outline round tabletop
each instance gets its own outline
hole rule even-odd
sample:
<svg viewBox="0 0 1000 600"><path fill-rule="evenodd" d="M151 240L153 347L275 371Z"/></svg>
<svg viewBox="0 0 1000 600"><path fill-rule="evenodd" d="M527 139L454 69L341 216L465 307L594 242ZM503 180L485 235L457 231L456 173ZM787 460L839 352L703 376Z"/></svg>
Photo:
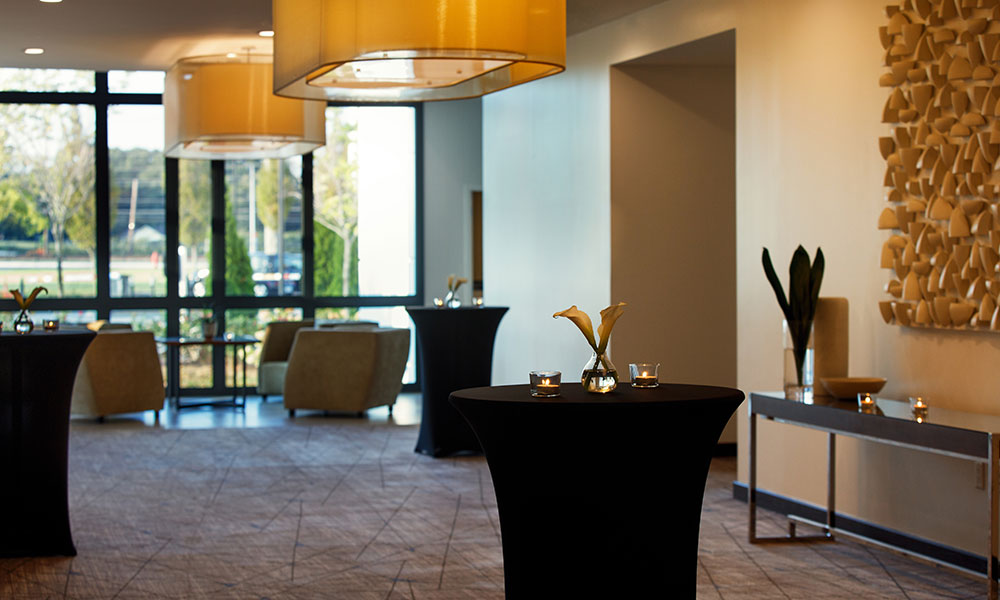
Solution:
<svg viewBox="0 0 1000 600"><path fill-rule="evenodd" d="M614 391L604 394L586 392L580 383L561 383L560 388L560 396L548 398L534 397L530 395L530 386L526 384L462 389L451 393L453 397L474 401L567 404L610 404L664 402L729 400L744 397L743 392L737 389L713 386L666 383L660 383L656 388L634 388L628 382L620 382Z"/></svg>

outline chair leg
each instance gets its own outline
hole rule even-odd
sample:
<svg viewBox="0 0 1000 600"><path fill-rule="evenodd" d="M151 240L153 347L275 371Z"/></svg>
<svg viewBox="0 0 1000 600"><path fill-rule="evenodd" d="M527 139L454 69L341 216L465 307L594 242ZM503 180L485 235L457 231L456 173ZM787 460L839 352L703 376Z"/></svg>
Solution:
<svg viewBox="0 0 1000 600"><path fill-rule="evenodd" d="M389 406L388 404L388 412L389 416L391 416L393 415L393 411L394 405L390 404Z"/></svg>
<svg viewBox="0 0 1000 600"><path fill-rule="evenodd" d="M261 397L261 402L266 404L268 395L266 394L262 394Z"/></svg>
<svg viewBox="0 0 1000 600"><path fill-rule="evenodd" d="M105 422L105 416L102 415L97 417L97 423L102 424Z"/></svg>
<svg viewBox="0 0 1000 600"><path fill-rule="evenodd" d="M289 418L294 418L295 416L295 409L289 409L288 412Z"/></svg>
<svg viewBox="0 0 1000 600"><path fill-rule="evenodd" d="M154 415L154 424L157 425L160 423L160 413L157 409L153 411Z"/></svg>

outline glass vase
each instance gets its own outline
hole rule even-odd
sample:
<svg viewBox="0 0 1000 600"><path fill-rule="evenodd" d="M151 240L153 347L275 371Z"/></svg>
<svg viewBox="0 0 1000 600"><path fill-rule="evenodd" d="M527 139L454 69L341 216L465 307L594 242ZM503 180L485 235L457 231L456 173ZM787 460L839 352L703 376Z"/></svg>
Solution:
<svg viewBox="0 0 1000 600"><path fill-rule="evenodd" d="M804 349L797 348L794 333L787 320L783 320L784 358L784 394L786 399L804 402L811 402L813 397L814 381L814 353L812 323L808 325L808 340Z"/></svg>
<svg viewBox="0 0 1000 600"><path fill-rule="evenodd" d="M33 322L27 309L21 310L13 324L14 331L19 334L27 334L32 332L34 328Z"/></svg>
<svg viewBox="0 0 1000 600"><path fill-rule="evenodd" d="M606 353L600 356L596 353L593 353L591 358L584 367L581 377L581 382L585 391L593 393L608 393L616 388L618 380L618 375L615 367Z"/></svg>
<svg viewBox="0 0 1000 600"><path fill-rule="evenodd" d="M462 306L462 302L458 295L457 296L457 291L449 291L444 300L445 305L449 308L459 308Z"/></svg>

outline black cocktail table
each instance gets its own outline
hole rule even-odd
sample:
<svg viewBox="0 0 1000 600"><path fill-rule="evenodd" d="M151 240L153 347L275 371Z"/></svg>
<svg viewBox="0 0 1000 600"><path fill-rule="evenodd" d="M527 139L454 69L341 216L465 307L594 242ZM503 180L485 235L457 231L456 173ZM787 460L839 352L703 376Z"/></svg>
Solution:
<svg viewBox="0 0 1000 600"><path fill-rule="evenodd" d="M502 535L506 598L696 598L698 542L703 495L710 463L720 434L745 397L738 389L665 383L654 389L635 389L624 383L607 395L588 394L576 383L562 385L562 397L548 399L532 398L526 385L464 389L451 394L451 401L471 425L482 444L495 487Z"/></svg>
<svg viewBox="0 0 1000 600"><path fill-rule="evenodd" d="M448 401L448 395L458 389L490 385L494 342L499 323L508 309L504 307L439 308L407 307L407 311L415 325L419 358L421 386L423 394L421 424L415 451L437 457L452 455L458 453L480 453L481 449L478 441L466 422Z"/></svg>
<svg viewBox="0 0 1000 600"><path fill-rule="evenodd" d="M37 330L30 334L0 333L0 491L0 557L54 556L76 556L76 550L71 536L67 491L68 438L71 397L77 369L87 347L95 336L90 330L46 332Z"/></svg>

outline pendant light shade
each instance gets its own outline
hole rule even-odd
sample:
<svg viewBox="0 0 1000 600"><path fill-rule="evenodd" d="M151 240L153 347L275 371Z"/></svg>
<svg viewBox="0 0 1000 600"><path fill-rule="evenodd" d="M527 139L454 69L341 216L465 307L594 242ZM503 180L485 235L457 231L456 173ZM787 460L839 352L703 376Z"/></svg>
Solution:
<svg viewBox="0 0 1000 600"><path fill-rule="evenodd" d="M273 93L273 64L270 56L244 55L239 57L213 56L189 58L179 61L167 72L164 95L165 119L165 153L167 157L205 159L239 159L282 158L307 153L325 144L325 103L277 97Z"/></svg>
<svg viewBox="0 0 1000 600"><path fill-rule="evenodd" d="M565 0L273 0L275 94L291 97L351 101L400 101L441 100L474 97L564 71L565 59Z"/></svg>

